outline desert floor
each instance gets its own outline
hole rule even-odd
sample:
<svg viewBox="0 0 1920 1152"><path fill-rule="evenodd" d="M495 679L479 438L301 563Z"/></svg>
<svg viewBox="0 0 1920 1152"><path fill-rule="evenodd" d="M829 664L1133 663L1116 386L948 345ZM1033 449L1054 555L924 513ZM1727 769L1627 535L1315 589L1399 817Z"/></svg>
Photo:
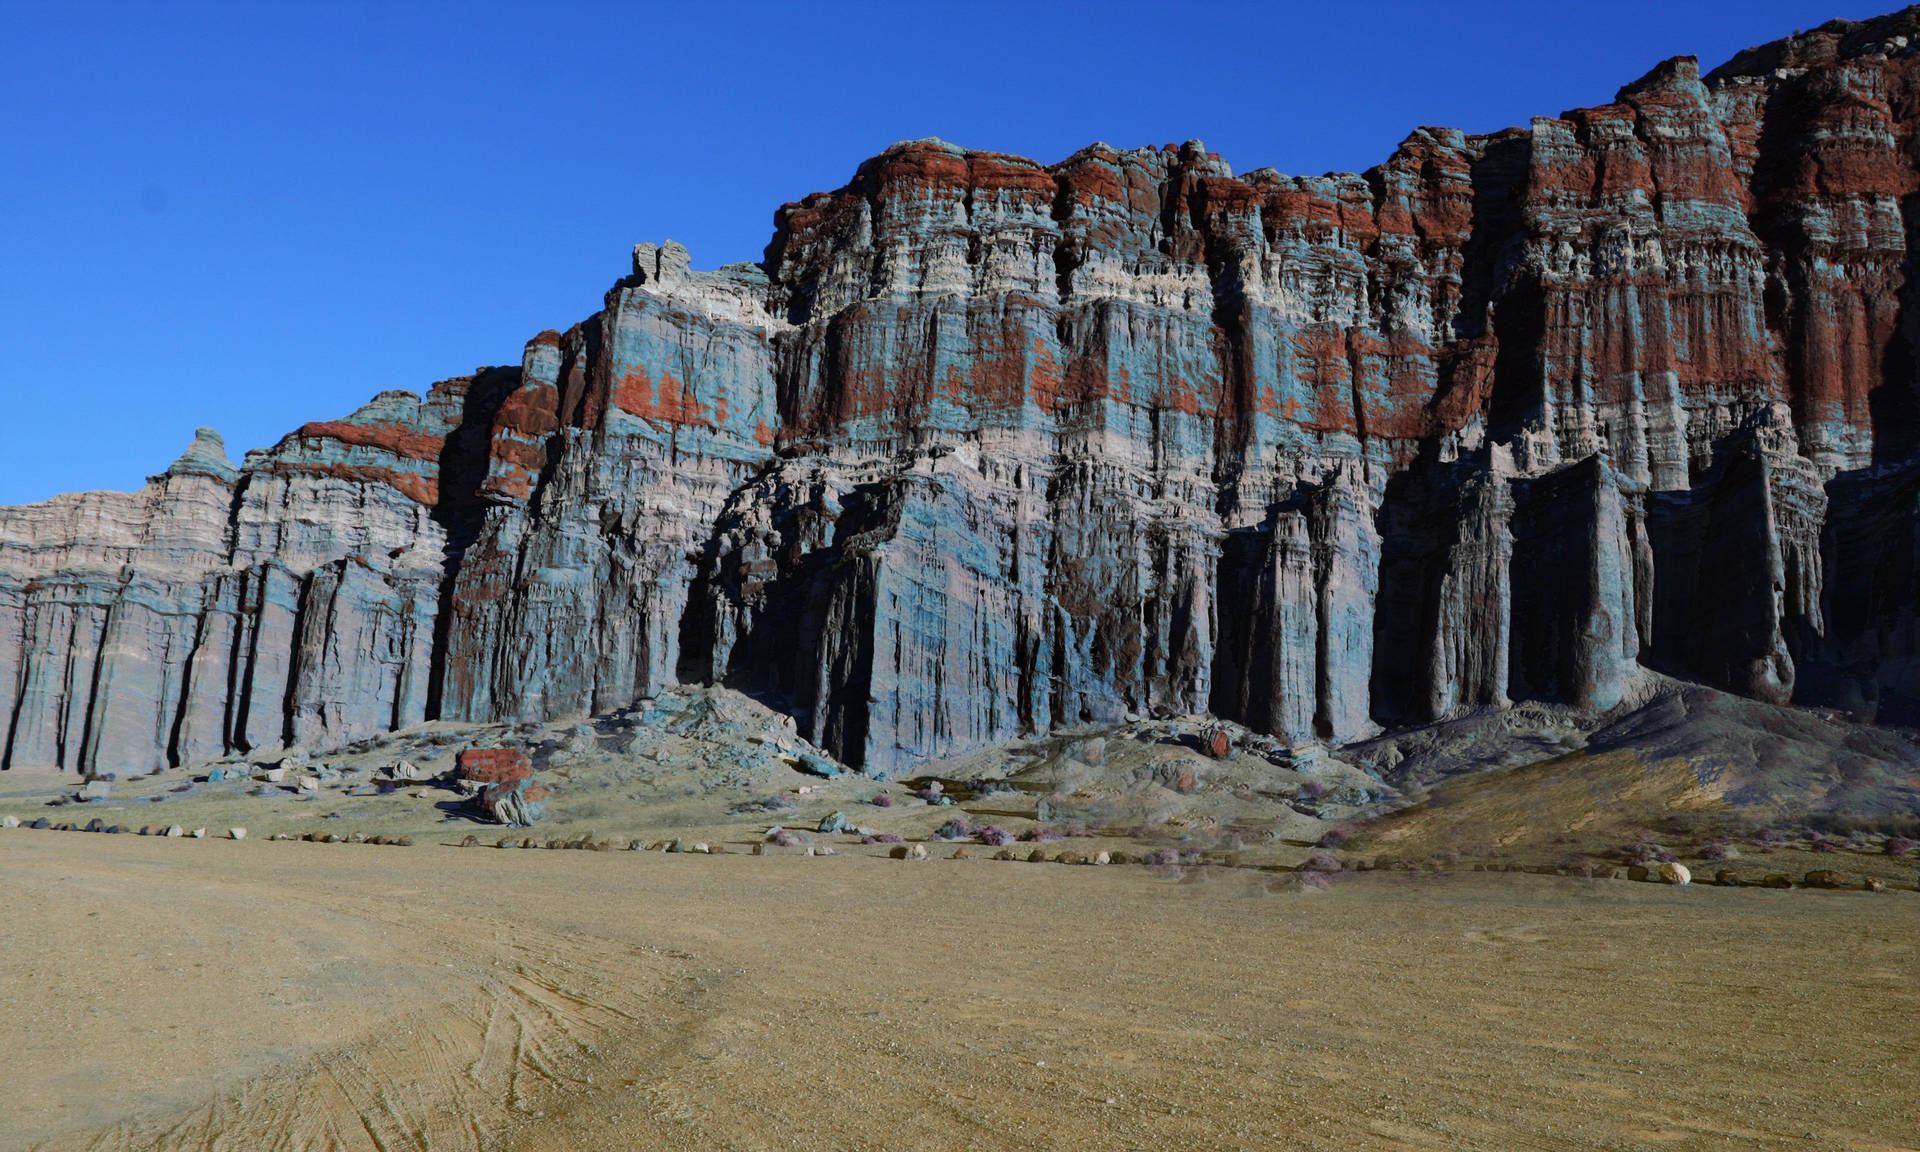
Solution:
<svg viewBox="0 0 1920 1152"><path fill-rule="evenodd" d="M940 1148L1885 1149L1920 1147L1920 894L1662 886L1524 874L1380 872L1336 877L1325 890L1262 871L1075 867L975 860L522 851L101 836L15 829L0 833L0 1069L0 1149L357 1149Z"/></svg>

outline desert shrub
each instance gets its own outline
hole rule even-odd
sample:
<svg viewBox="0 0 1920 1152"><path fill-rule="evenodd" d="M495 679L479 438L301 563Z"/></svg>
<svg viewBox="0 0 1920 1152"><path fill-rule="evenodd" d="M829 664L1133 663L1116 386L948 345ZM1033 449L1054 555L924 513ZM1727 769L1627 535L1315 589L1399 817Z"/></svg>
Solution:
<svg viewBox="0 0 1920 1152"><path fill-rule="evenodd" d="M1308 780L1301 785L1297 794L1299 799L1311 801L1321 798L1328 790L1328 786L1324 781L1316 780Z"/></svg>
<svg viewBox="0 0 1920 1152"><path fill-rule="evenodd" d="M1703 846L1700 850L1699 855L1702 860L1715 861L1737 858L1737 854L1730 845L1723 842L1712 842Z"/></svg>
<svg viewBox="0 0 1920 1152"><path fill-rule="evenodd" d="M944 840L962 840L971 838L976 830L963 819L950 819L942 824L935 832L935 837Z"/></svg>
<svg viewBox="0 0 1920 1152"><path fill-rule="evenodd" d="M890 795L882 793L874 796L870 802L873 806L884 808L889 808L893 806L893 800Z"/></svg>
<svg viewBox="0 0 1920 1152"><path fill-rule="evenodd" d="M1170 848L1160 848L1147 853L1142 860L1143 864L1154 865L1172 865L1178 863L1178 853Z"/></svg>
<svg viewBox="0 0 1920 1152"><path fill-rule="evenodd" d="M767 836L768 841L782 847L796 847L805 845L811 842L810 838L804 833L784 828L775 828Z"/></svg>
<svg viewBox="0 0 1920 1152"><path fill-rule="evenodd" d="M901 835L893 833L864 834L859 841L863 844L895 844L904 843L904 839Z"/></svg>
<svg viewBox="0 0 1920 1152"><path fill-rule="evenodd" d="M1020 840L1030 842L1045 842L1061 840L1065 838L1064 833L1058 828L1040 825L1035 825L1022 832L1019 836Z"/></svg>
<svg viewBox="0 0 1920 1152"><path fill-rule="evenodd" d="M1885 854L1892 857L1905 857L1911 855L1920 844L1914 840L1904 837L1896 836L1888 839L1884 845Z"/></svg>
<svg viewBox="0 0 1920 1152"><path fill-rule="evenodd" d="M990 825L978 830L976 834L980 842L988 846L1003 847L1015 841L1013 835L997 825Z"/></svg>
<svg viewBox="0 0 1920 1152"><path fill-rule="evenodd" d="M1299 870L1305 872L1328 873L1341 871L1343 866L1337 858L1327 853L1317 853L1310 856L1299 866Z"/></svg>
<svg viewBox="0 0 1920 1152"><path fill-rule="evenodd" d="M1345 831L1338 828L1328 830L1322 835L1319 841L1319 846L1328 849L1339 849L1346 843L1347 835Z"/></svg>

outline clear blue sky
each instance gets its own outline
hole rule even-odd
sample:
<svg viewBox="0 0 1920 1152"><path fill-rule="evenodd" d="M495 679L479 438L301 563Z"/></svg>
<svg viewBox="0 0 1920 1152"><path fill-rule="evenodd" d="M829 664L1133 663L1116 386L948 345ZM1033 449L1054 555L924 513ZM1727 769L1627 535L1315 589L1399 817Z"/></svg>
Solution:
<svg viewBox="0 0 1920 1152"><path fill-rule="evenodd" d="M517 362L525 338L591 314L638 240L679 238L701 268L761 256L779 203L844 183L859 161L898 139L928 136L1055 161L1096 138L1121 147L1202 138L1241 172L1268 164L1290 174L1365 169L1421 123L1488 131L1608 98L1665 56L1692 52L1711 68L1739 49L1832 19L1876 14L1853 0L1706 0L1453 3L735 4L713 2L589 5L0 2L0 143L0 347L0 504L86 488L132 488L171 461L201 423L221 429L234 459L308 420L340 416L383 388L415 390L482 364Z"/></svg>

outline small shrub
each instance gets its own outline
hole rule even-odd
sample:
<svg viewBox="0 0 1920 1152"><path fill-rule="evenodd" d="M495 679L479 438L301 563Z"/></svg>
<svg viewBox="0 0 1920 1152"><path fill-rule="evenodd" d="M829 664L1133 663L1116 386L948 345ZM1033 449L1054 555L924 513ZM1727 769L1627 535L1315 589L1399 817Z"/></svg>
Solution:
<svg viewBox="0 0 1920 1152"><path fill-rule="evenodd" d="M1717 861L1737 858L1737 852L1728 844L1721 842L1714 842L1706 845L1701 849L1699 854L1701 859L1711 861Z"/></svg>
<svg viewBox="0 0 1920 1152"><path fill-rule="evenodd" d="M1888 839L1884 845L1885 854L1892 857L1905 857L1913 854L1916 848L1920 848L1920 843L1905 837L1896 836Z"/></svg>
<svg viewBox="0 0 1920 1152"><path fill-rule="evenodd" d="M869 834L862 836L860 842L864 844L897 844L904 843L904 838L898 834L892 833L880 833L876 834Z"/></svg>
<svg viewBox="0 0 1920 1152"><path fill-rule="evenodd" d="M942 840L962 840L971 838L976 830L963 819L952 819L943 823L935 832L935 837Z"/></svg>
<svg viewBox="0 0 1920 1152"><path fill-rule="evenodd" d="M891 796L883 793L874 796L870 802L873 806L884 808L889 808L893 806L893 800Z"/></svg>
<svg viewBox="0 0 1920 1152"><path fill-rule="evenodd" d="M1149 865L1164 866L1178 864L1178 855L1176 851L1170 848L1160 848L1148 853L1143 857L1142 863Z"/></svg>
<svg viewBox="0 0 1920 1152"><path fill-rule="evenodd" d="M1341 871L1343 866L1337 858L1329 854L1323 853L1317 853L1308 857L1299 867L1298 871L1313 873L1329 873Z"/></svg>
<svg viewBox="0 0 1920 1152"><path fill-rule="evenodd" d="M1066 838L1059 828L1037 825L1027 829L1020 834L1019 839L1028 842L1045 842L1056 841Z"/></svg>
<svg viewBox="0 0 1920 1152"><path fill-rule="evenodd" d="M1003 847L1015 841L1013 835L997 825L990 825L978 830L976 834L980 842L985 845L995 847Z"/></svg>
<svg viewBox="0 0 1920 1152"><path fill-rule="evenodd" d="M1347 835L1343 830L1336 828L1328 831L1322 835L1319 841L1319 847L1330 849L1339 849L1346 843Z"/></svg>
<svg viewBox="0 0 1920 1152"><path fill-rule="evenodd" d="M1308 780L1300 786L1297 795L1299 799L1310 801L1319 799L1327 792L1328 788L1325 782L1318 780Z"/></svg>

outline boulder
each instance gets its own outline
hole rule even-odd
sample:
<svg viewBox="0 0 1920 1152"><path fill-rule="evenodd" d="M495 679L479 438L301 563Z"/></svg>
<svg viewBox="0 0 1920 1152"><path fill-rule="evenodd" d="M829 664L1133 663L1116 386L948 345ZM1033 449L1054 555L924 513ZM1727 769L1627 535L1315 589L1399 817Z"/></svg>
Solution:
<svg viewBox="0 0 1920 1152"><path fill-rule="evenodd" d="M1784 874L1770 874L1765 876L1761 883L1763 887L1774 889L1790 889L1794 886L1790 877Z"/></svg>
<svg viewBox="0 0 1920 1152"><path fill-rule="evenodd" d="M13 815L10 814L0 817L0 827L9 828L15 828L19 827L20 823L19 819Z"/></svg>
<svg viewBox="0 0 1920 1152"><path fill-rule="evenodd" d="M532 775L530 760L524 752L514 749L492 748L468 748L461 751L456 758L456 779L483 785L494 785L525 780Z"/></svg>
<svg viewBox="0 0 1920 1152"><path fill-rule="evenodd" d="M1691 872L1685 865L1672 861L1662 863L1659 867L1659 879L1664 883L1674 885L1686 885L1691 883Z"/></svg>
<svg viewBox="0 0 1920 1152"><path fill-rule="evenodd" d="M1824 889L1840 889L1849 886L1845 874L1832 870L1814 870L1807 873L1803 882L1805 887Z"/></svg>
<svg viewBox="0 0 1920 1152"><path fill-rule="evenodd" d="M166 838L182 838L185 834L185 830L180 824L175 824L167 827L163 834Z"/></svg>
<svg viewBox="0 0 1920 1152"><path fill-rule="evenodd" d="M425 779L427 774L421 769L410 761L402 759L388 769L391 778L398 781L416 781Z"/></svg>
<svg viewBox="0 0 1920 1152"><path fill-rule="evenodd" d="M526 827L544 818L550 793L548 789L527 775L486 785L478 795L477 806L486 817L498 823L513 827Z"/></svg>
<svg viewBox="0 0 1920 1152"><path fill-rule="evenodd" d="M1715 884L1719 886L1739 887L1741 883L1737 873L1731 869L1723 868L1716 871L1715 878Z"/></svg>

